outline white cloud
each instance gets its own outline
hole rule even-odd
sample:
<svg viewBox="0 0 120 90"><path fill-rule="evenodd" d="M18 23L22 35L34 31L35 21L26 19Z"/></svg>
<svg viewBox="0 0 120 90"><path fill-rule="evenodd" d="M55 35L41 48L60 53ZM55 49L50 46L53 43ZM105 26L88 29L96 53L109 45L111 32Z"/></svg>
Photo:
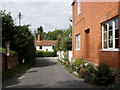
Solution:
<svg viewBox="0 0 120 90"><path fill-rule="evenodd" d="M21 12L22 14L22 24L29 24L33 25L31 27L32 31L39 26L42 25L44 29L44 31L49 32L47 31L51 31L57 28L62 28L60 29L64 28L62 29L69 27L70 23L69 18L71 17L72 13L71 7L71 3L61 2L18 2L20 3L16 2L4 2L3 5L3 9L7 10L7 11L11 12L12 15L14 19L16 24L18 24L18 13Z"/></svg>
<svg viewBox="0 0 120 90"><path fill-rule="evenodd" d="M2 0L5 2L71 2L71 3L75 0ZM116 2L120 1L120 0L79 0L82 2Z"/></svg>
<svg viewBox="0 0 120 90"><path fill-rule="evenodd" d="M5 2L70 2L74 0L72 0L2 0Z"/></svg>

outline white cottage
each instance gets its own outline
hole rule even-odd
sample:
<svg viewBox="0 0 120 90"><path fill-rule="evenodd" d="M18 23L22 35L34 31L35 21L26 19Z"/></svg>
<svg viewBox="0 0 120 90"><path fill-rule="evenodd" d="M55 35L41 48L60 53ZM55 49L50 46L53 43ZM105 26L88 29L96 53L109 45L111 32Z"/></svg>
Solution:
<svg viewBox="0 0 120 90"><path fill-rule="evenodd" d="M57 41L53 40L40 40L40 35L38 35L38 40L36 40L34 41L36 49L36 50L45 51L54 51L55 42Z"/></svg>

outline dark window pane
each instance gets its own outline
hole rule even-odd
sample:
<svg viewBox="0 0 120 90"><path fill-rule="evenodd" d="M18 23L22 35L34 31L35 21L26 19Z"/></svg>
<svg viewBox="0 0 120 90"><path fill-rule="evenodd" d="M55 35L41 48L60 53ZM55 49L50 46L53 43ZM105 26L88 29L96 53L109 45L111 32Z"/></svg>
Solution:
<svg viewBox="0 0 120 90"><path fill-rule="evenodd" d="M107 40L107 32L105 32L104 35L104 40Z"/></svg>
<svg viewBox="0 0 120 90"><path fill-rule="evenodd" d="M113 40L111 38L109 41L109 48L112 48L113 46Z"/></svg>
<svg viewBox="0 0 120 90"><path fill-rule="evenodd" d="M112 22L109 22L109 30L112 30Z"/></svg>
<svg viewBox="0 0 120 90"><path fill-rule="evenodd" d="M104 48L107 48L107 41L104 41Z"/></svg>
<svg viewBox="0 0 120 90"><path fill-rule="evenodd" d="M105 33L107 30L107 25L105 24L103 24L104 30Z"/></svg>
<svg viewBox="0 0 120 90"><path fill-rule="evenodd" d="M115 32L115 38L118 38L118 29L116 29Z"/></svg>
<svg viewBox="0 0 120 90"><path fill-rule="evenodd" d="M113 36L112 31L109 31L109 39L113 39Z"/></svg>
<svg viewBox="0 0 120 90"><path fill-rule="evenodd" d="M54 49L54 46L51 48Z"/></svg>
<svg viewBox="0 0 120 90"><path fill-rule="evenodd" d="M115 22L115 28L118 28L118 19L116 19Z"/></svg>
<svg viewBox="0 0 120 90"><path fill-rule="evenodd" d="M42 46L38 47L41 49L42 49Z"/></svg>
<svg viewBox="0 0 120 90"><path fill-rule="evenodd" d="M118 41L119 43L119 39L115 39L115 48L119 48Z"/></svg>

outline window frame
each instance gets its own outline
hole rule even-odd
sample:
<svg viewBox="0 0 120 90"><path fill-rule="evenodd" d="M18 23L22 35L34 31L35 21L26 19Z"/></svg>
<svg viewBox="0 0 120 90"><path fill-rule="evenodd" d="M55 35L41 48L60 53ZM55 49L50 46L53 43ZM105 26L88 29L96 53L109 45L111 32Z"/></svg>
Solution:
<svg viewBox="0 0 120 90"><path fill-rule="evenodd" d="M76 49L74 50L80 50L80 40L81 42L80 38L80 34L77 34L76 37Z"/></svg>
<svg viewBox="0 0 120 90"><path fill-rule="evenodd" d="M119 32L119 25L118 26L118 28L116 28L115 27L115 20L117 20L118 18L118 24L119 24L119 18L120 17L116 17L112 19L108 21L107 21L104 23L102 23L102 51L119 51L120 50L118 45L118 48L115 47L115 43L116 45L115 40L118 39L119 41L119 35L117 39L115 36L115 30L117 30L118 29ZM109 30L110 32L109 27L109 23L112 23L112 31L113 41L112 39L113 46L111 48L109 45ZM105 42L104 37L105 39L104 35L105 31L104 30L104 25L107 25L107 48L104 48L104 40Z"/></svg>
<svg viewBox="0 0 120 90"><path fill-rule="evenodd" d="M77 0L77 14L79 15L81 12L81 5L80 0Z"/></svg>

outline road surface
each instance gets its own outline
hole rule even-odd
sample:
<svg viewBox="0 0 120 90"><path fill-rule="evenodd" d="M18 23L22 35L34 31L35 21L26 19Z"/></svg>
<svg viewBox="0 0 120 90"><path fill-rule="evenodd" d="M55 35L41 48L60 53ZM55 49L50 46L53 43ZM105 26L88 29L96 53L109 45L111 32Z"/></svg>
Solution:
<svg viewBox="0 0 120 90"><path fill-rule="evenodd" d="M36 62L34 66L35 67L33 67L24 73L8 81L3 84L3 88L91 88L92 86L90 84L84 83L85 82L81 79L79 79L71 74L65 70L63 66L55 59L57 58L51 57L45 57L43 58L36 58Z"/></svg>

